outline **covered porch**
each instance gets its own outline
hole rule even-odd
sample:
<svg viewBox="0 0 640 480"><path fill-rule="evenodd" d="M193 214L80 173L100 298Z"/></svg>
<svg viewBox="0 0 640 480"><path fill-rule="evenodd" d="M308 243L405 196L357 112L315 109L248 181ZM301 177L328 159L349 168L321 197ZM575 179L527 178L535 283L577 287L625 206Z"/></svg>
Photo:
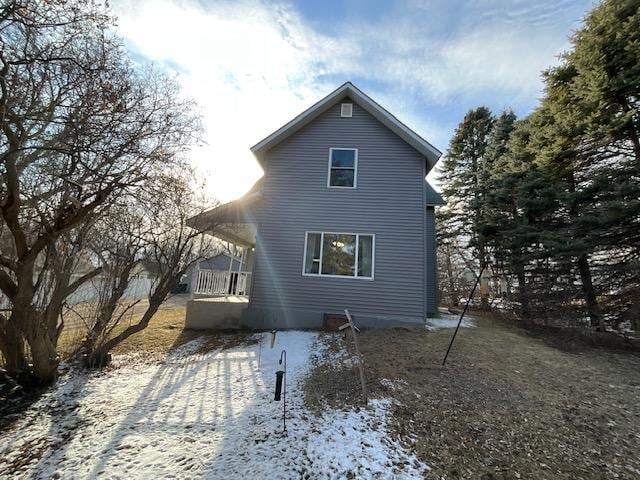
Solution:
<svg viewBox="0 0 640 480"><path fill-rule="evenodd" d="M231 252L228 269L211 269L203 262L198 264L191 274L191 299L187 302L186 327L193 329L229 329L240 328L241 313L249 304L252 282L257 230L257 223L253 215L253 206L260 197L259 181L249 193L237 200L204 212L189 220L191 225L213 236L222 242L226 242Z"/></svg>

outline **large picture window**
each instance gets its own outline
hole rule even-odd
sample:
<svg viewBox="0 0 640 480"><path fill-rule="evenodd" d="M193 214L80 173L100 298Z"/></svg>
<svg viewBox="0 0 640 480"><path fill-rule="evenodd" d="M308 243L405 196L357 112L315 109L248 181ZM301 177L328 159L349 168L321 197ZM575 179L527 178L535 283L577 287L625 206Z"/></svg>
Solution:
<svg viewBox="0 0 640 480"><path fill-rule="evenodd" d="M355 277L372 279L374 272L374 236L370 234L355 234L320 232L306 232L303 274L310 275L348 277Z"/></svg>
<svg viewBox="0 0 640 480"><path fill-rule="evenodd" d="M330 148L328 187L340 188L355 188L357 180L356 178L357 170L357 149L349 148Z"/></svg>

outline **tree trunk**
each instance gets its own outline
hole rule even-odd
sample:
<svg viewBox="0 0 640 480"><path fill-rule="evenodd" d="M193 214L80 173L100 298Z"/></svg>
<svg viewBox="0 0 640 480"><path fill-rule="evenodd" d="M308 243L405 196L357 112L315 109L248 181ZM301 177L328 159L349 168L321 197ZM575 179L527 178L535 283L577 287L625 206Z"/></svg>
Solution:
<svg viewBox="0 0 640 480"><path fill-rule="evenodd" d="M59 358L56 351L56 343L47 333L40 330L33 337L28 339L31 350L34 374L41 386L47 386L53 384L57 380L58 374Z"/></svg>
<svg viewBox="0 0 640 480"><path fill-rule="evenodd" d="M457 307L459 302L459 296L455 284L451 260L451 250L449 246L447 246L445 252L445 260L447 276L448 283L449 289L450 305L453 307Z"/></svg>
<svg viewBox="0 0 640 480"><path fill-rule="evenodd" d="M592 279L587 253L582 253L578 258L577 265L581 280L583 294L587 307L587 311L590 318L591 327L595 327L599 330L603 330L603 320L601 312L594 289ZM578 206L574 198L569 205L569 211L572 222L576 222L578 218ZM567 177L568 190L571 194L575 194L576 190L576 183L573 171L570 171Z"/></svg>
<svg viewBox="0 0 640 480"><path fill-rule="evenodd" d="M57 378L57 370L59 363L59 358L56 351L57 335L56 323L60 312L61 304L53 305L53 299L45 311L33 307L33 289L30 277L24 282L19 284L22 294L17 296L13 304L13 310L10 322L13 328L18 329L29 346L32 366L27 373L25 364L22 371L32 378L26 378L20 374L27 382L20 381L24 384L41 387L53 384Z"/></svg>
<svg viewBox="0 0 640 480"><path fill-rule="evenodd" d="M633 126L630 129L630 136L633 146L636 161L636 165L640 168L640 140L637 135Z"/></svg>
<svg viewBox="0 0 640 480"><path fill-rule="evenodd" d="M481 249L480 267L481 271L480 276L480 281L479 285L480 289L481 305L480 304L481 309L485 310L489 310L489 299L490 295L489 288L489 281L487 268L486 263L484 259L484 246Z"/></svg>
<svg viewBox="0 0 640 480"><path fill-rule="evenodd" d="M132 335L145 329L148 325L151 319L157 312L171 290L178 282L184 271L182 270L169 278L164 278L160 280L157 288L150 297L147 309L138 323L130 325L120 333L106 341L96 348L87 356L87 365L94 367L105 366L110 360L110 351Z"/></svg>
<svg viewBox="0 0 640 480"><path fill-rule="evenodd" d="M525 266L518 262L514 264L514 267L518 282L518 299L520 303L520 311L523 318L529 318L530 314L529 309L529 300L528 295L526 289L526 277L524 267Z"/></svg>
<svg viewBox="0 0 640 480"><path fill-rule="evenodd" d="M19 378L23 371L27 368L28 364L25 353L24 344L24 340L21 334L15 324L15 319L1 317L0 332L0 350L4 358L5 368L9 376L15 379Z"/></svg>
<svg viewBox="0 0 640 480"><path fill-rule="evenodd" d="M604 330L603 319L592 282L592 278L587 255L583 253L578 259L577 264L581 279L583 295L586 302L588 314L589 314L591 326L600 330Z"/></svg>
<svg viewBox="0 0 640 480"><path fill-rule="evenodd" d="M51 309L47 312L43 312L36 309L30 305L14 313L18 316L19 323L23 334L30 348L33 374L35 378L35 382L40 386L47 386L53 384L57 379L57 369L59 365L59 358L56 349L57 341L55 320L56 321L58 317L59 310Z"/></svg>
<svg viewBox="0 0 640 480"><path fill-rule="evenodd" d="M109 293L103 304L100 306L96 320L87 337L85 345L86 351L93 352L100 338L104 335L109 323L112 319L118 305L130 283L130 278L131 272L136 264L135 259L127 263L117 276L115 286ZM105 363L101 360L100 364Z"/></svg>
<svg viewBox="0 0 640 480"><path fill-rule="evenodd" d="M88 355L86 364L90 367L102 367L107 365L111 361L110 352L113 348L121 343L132 335L145 329L148 325L151 319L157 312L166 295L164 295L160 301L151 298L147 309L138 323L129 326L119 334L105 342L96 348Z"/></svg>

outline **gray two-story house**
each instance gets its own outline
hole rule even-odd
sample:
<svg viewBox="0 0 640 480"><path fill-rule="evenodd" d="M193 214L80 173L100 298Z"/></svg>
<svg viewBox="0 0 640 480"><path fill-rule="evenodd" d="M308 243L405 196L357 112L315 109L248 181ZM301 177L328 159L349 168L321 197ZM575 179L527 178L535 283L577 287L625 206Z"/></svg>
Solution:
<svg viewBox="0 0 640 480"><path fill-rule="evenodd" d="M349 310L357 324L365 326L386 326L424 323L426 317L437 313L437 286L435 220L434 207L442 203L442 199L427 182L426 177L442 153L356 87L349 81L258 143L251 149L264 171L264 177L242 198L204 213L193 219L193 225L210 229L212 234L244 248L238 272L200 272L193 282L196 299L189 304L187 325L194 327L231 326L239 324L252 328L298 328L321 327L329 317Z"/></svg>

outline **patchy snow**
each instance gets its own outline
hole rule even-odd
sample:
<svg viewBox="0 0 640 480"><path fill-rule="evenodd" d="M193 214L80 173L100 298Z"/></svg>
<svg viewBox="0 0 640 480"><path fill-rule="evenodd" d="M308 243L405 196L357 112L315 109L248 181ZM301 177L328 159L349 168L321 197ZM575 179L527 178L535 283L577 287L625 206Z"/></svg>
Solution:
<svg viewBox="0 0 640 480"><path fill-rule="evenodd" d="M401 390L409 385L407 383L406 381L401 379L393 380L385 379L381 379L379 383L390 390Z"/></svg>
<svg viewBox="0 0 640 480"><path fill-rule="evenodd" d="M449 328L456 328L459 320L459 315L447 314L440 314L440 317L436 318L428 318L426 321L426 328L429 330L433 330ZM461 323L461 327L468 328L472 328L476 326L475 323L469 316L465 315Z"/></svg>
<svg viewBox="0 0 640 480"><path fill-rule="evenodd" d="M199 353L202 340L196 340L169 354L163 362L115 369L104 373L65 375L54 390L39 400L11 430L0 435L0 477L19 476L34 478L92 478L99 476L114 478L346 478L422 478L428 468L391 438L385 427L391 401L374 400L370 409L344 411L327 409L318 417L304 407L302 386L314 354L327 355L314 332L278 332L275 348L269 348L270 335L265 333L260 344ZM281 349L287 352L287 436L282 433L282 402L273 402L273 389Z"/></svg>

